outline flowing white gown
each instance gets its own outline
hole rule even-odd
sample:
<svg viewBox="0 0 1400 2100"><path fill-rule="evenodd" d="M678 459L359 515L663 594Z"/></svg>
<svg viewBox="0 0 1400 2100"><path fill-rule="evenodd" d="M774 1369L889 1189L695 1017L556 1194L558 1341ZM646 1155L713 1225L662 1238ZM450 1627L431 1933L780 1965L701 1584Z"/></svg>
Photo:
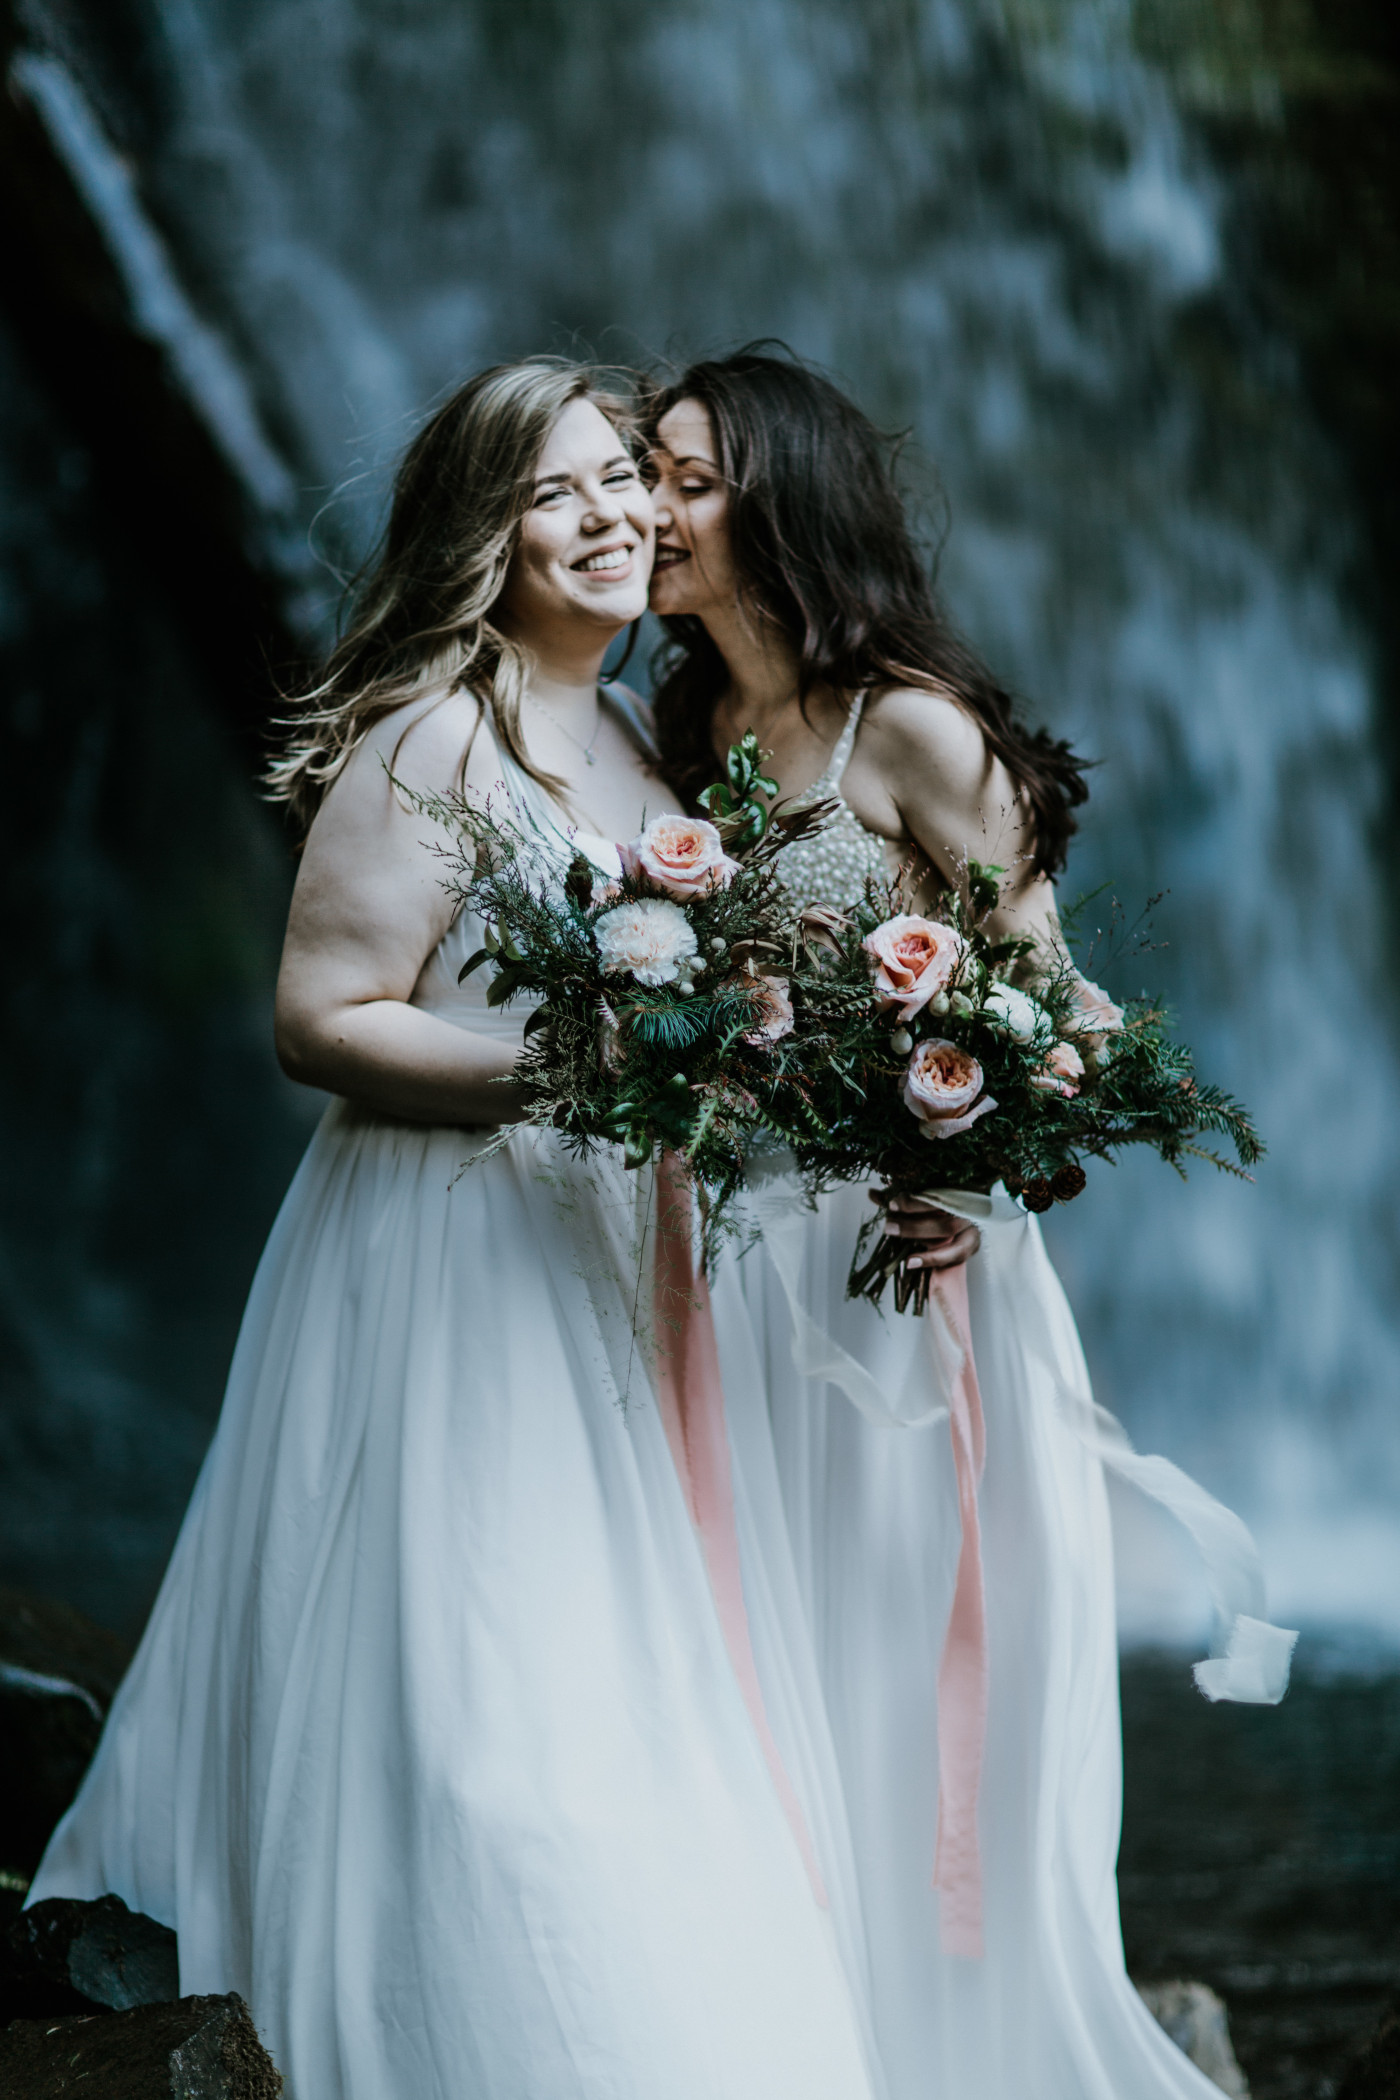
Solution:
<svg viewBox="0 0 1400 2100"><path fill-rule="evenodd" d="M819 1861L819 1902L742 1693L637 1335L639 1218L652 1176L570 1161L548 1135L524 1134L461 1175L480 1137L397 1123L338 1102L327 1110L277 1220L251 1292L222 1415L149 1626L80 1795L53 1838L30 1897L117 1895L178 1931L182 1991L243 1993L296 2100L1200 2100L1215 2091L1155 2026L1124 1975L1116 1902L1119 1750L1111 1549L1102 1471L1050 1384L1088 1395L1074 1327L1029 1217L990 1225L970 1274L973 1333L989 1434L982 1508L992 1670L981 1806L988 1951L980 1962L943 1955L930 1880L937 1790L936 1677L959 1540L948 1431L881 1429L794 1366L787 1298L762 1248L724 1264L714 1290L745 1607L765 1710ZM801 1293L828 1330L907 1413L933 1388L926 1323L843 1300L862 1194L831 1197L803 1230ZM479 977L455 984L481 929L463 917L444 939L415 997L461 1025L520 1037L521 1017L487 1010ZM511 788L549 820L533 785L517 774Z"/></svg>

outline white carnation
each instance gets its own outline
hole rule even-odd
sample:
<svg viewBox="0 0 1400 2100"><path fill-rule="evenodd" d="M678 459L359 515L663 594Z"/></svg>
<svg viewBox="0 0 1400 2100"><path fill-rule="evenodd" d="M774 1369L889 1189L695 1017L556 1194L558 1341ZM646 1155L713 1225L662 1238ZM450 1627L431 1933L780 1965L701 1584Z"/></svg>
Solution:
<svg viewBox="0 0 1400 2100"><path fill-rule="evenodd" d="M1049 1018L1044 1008L1022 989L1006 983L996 983L984 1003L983 1012L998 1021L1014 1036L1023 1041L1031 1042L1042 1028L1048 1028Z"/></svg>
<svg viewBox="0 0 1400 2100"><path fill-rule="evenodd" d="M682 976L699 953L696 934L684 911L676 904L662 899L643 899L618 906L601 915L594 928L603 971L611 975L630 971L639 983L653 987L672 982Z"/></svg>

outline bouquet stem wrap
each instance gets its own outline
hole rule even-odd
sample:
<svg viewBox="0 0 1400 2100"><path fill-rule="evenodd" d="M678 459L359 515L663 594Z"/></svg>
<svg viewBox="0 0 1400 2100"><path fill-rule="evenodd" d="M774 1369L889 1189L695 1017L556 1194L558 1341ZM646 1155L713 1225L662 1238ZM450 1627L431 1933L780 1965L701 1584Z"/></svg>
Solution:
<svg viewBox="0 0 1400 2100"><path fill-rule="evenodd" d="M692 1182L678 1154L663 1151L656 1167L657 1222L654 1249L655 1392L659 1409L692 1521L696 1528L726 1649L763 1755L820 1907L829 1904L804 1813L770 1729L757 1672L743 1592L723 1390L711 1301L703 1270L695 1260Z"/></svg>

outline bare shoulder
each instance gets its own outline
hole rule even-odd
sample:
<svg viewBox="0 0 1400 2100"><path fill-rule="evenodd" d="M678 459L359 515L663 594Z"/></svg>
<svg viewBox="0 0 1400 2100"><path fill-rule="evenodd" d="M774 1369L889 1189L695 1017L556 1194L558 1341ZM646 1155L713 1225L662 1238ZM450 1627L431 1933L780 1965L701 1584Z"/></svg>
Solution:
<svg viewBox="0 0 1400 2100"><path fill-rule="evenodd" d="M869 704L867 737L872 756L894 783L937 776L946 794L975 796L984 790L994 763L977 720L952 695L920 688L892 687L882 692Z"/></svg>
<svg viewBox="0 0 1400 2100"><path fill-rule="evenodd" d="M473 750L482 726L484 708L475 694L457 690L426 695L393 711L374 726L354 760L389 774L417 793L445 794L460 783L464 758Z"/></svg>

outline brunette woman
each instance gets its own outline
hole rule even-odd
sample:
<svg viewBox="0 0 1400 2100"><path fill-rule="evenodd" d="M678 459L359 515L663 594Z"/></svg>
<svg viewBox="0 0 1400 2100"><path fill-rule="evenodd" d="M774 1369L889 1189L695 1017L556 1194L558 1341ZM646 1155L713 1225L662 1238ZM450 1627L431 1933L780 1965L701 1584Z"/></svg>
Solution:
<svg viewBox="0 0 1400 2100"><path fill-rule="evenodd" d="M775 1200L763 1202L764 1243L721 1275L714 1306L731 1364L729 1431L755 1502L745 1586L786 1610L787 1644L767 1661L843 1950L869 2021L888 2100L1207 2100L1212 2088L1147 2015L1124 1970L1114 1878L1121 1784L1112 1559L1099 1434L1075 1329L1032 1218L1004 1194L899 1207L889 1222L946 1291L965 1272L973 1359L985 1414L985 1473L977 1490L977 1399L947 1355L941 1320L882 1314L843 1292L866 1195L839 1191L805 1214L774 1167ZM657 739L667 776L693 800L743 731L755 730L783 794L837 799L832 828L785 850L786 881L803 903L846 908L904 866L917 904L960 882L969 856L1007 868L1000 928L1055 943L1053 890L1085 791L1081 767L1064 743L1019 724L1004 691L947 627L911 538L879 437L855 405L824 378L764 346L691 367L648 410L659 539L651 599L673 645L654 701Z"/></svg>

